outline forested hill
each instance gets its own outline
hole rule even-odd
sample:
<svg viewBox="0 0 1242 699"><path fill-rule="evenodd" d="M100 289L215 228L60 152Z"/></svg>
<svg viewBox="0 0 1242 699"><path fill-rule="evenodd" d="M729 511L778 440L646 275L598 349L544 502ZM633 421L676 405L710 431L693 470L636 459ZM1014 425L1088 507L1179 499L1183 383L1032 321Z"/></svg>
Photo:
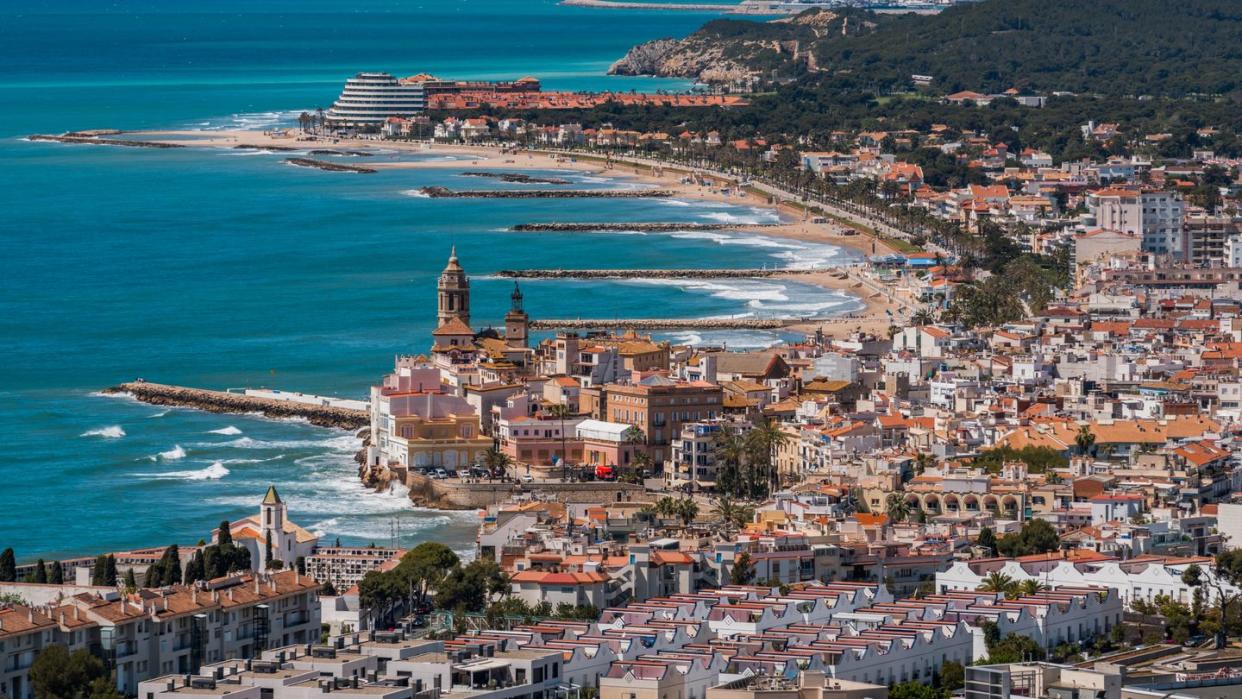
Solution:
<svg viewBox="0 0 1242 699"><path fill-rule="evenodd" d="M705 65L684 59L695 55L728 60L734 73L739 65L762 77L775 76L846 85L882 92L908 90L913 74L933 76L932 90L944 94L965 90L996 93L1012 87L1032 91L1183 97L1192 94L1242 94L1242 3L1238 0L986 0L954 6L937 15L876 15L854 11L837 14L812 9L790 23L765 23L740 20L718 21L680 41L652 42L644 58L647 65L676 66L689 65L688 77L699 77ZM832 22L812 21L815 14L832 15ZM673 58L662 63L653 51ZM622 71L635 67L622 60Z"/></svg>

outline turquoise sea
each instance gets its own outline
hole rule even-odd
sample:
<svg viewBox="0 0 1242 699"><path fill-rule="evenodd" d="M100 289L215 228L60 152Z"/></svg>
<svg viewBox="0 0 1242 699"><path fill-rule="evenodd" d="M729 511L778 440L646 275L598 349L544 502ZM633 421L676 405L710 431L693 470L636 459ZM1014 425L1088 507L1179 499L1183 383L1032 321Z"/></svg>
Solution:
<svg viewBox="0 0 1242 699"><path fill-rule="evenodd" d="M399 518L403 544L434 538L468 551L473 541L475 515L416 511L400 493L371 494L356 483L351 435L304 424L158 408L95 394L102 387L135 378L216 388L258 385L358 397L390 367L393 355L426 350L434 315L434 280L453 244L473 279L476 324L503 315L511 283L488 275L506 267L806 265L847 255L838 249L735 233L514 235L503 229L523 221L582 220L761 221L772 215L745 207L680 201L444 201L413 196L420 185L500 186L446 171L389 171L360 177L284 165L284 155L197 149L162 151L30 143L22 135L86 128L256 128L288 122L298 111L329 105L345 76L364 69L470 78L540 77L549 89L683 89L682 82L604 77L607 64L640 40L688 34L710 15L568 9L547 0L205 2L68 1L0 5L0 435L0 547L13 546L22 560L199 540L222 519L252 514L269 482L281 489L295 521L331 539L387 544ZM733 280L695 283L541 282L524 285L528 309L535 317L762 314L828 315L856 309L857 301L788 282ZM675 338L755 346L779 339L768 333L723 333ZM571 174L583 186L631 186Z"/></svg>

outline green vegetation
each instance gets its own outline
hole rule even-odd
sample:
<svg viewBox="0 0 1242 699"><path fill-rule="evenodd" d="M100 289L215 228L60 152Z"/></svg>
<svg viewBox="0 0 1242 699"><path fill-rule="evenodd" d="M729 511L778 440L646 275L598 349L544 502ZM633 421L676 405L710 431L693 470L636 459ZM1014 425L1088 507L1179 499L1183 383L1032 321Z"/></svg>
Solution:
<svg viewBox="0 0 1242 699"><path fill-rule="evenodd" d="M102 661L84 649L71 653L62 645L52 644L38 653L30 669L30 680L36 699L108 699L119 696L108 681L108 672Z"/></svg>
<svg viewBox="0 0 1242 699"><path fill-rule="evenodd" d="M715 436L718 467L716 486L717 491L725 496L738 499L763 499L780 487L780 477L776 463L776 453L790 438L775 421L764 418L743 434L725 425Z"/></svg>
<svg viewBox="0 0 1242 699"><path fill-rule="evenodd" d="M15 555L13 548L7 548L0 552L0 582L15 582L17 577Z"/></svg>
<svg viewBox="0 0 1242 699"><path fill-rule="evenodd" d="M754 582L756 572L750 554L744 551L737 556L730 571L730 583L734 585L748 585Z"/></svg>
<svg viewBox="0 0 1242 699"><path fill-rule="evenodd" d="M599 618L600 610L592 605L571 605L567 603L558 604L555 609L546 601L531 605L521 598L513 597L505 597L489 605L484 615L494 628L501 619L519 617L527 624L540 619L554 619L594 621Z"/></svg>
<svg viewBox="0 0 1242 699"><path fill-rule="evenodd" d="M1054 527L1046 521L1041 519L1035 519L1026 521L1019 532L1006 534L997 541L997 550L1000 555L1008 557L1015 557L1057 551L1060 547L1060 539Z"/></svg>
<svg viewBox="0 0 1242 699"><path fill-rule="evenodd" d="M998 474L1005 462L1019 461L1027 465L1029 473L1043 473L1053 470L1067 468L1069 461L1064 453L1049 447L1039 447L1029 446L1018 449L1006 446L1002 446L983 451L971 461L971 465L983 469L992 474Z"/></svg>

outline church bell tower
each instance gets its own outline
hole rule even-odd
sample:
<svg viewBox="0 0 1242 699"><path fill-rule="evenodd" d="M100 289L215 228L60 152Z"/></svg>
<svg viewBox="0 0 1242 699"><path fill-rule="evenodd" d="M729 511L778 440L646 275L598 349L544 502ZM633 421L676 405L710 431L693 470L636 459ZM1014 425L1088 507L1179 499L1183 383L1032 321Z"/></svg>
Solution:
<svg viewBox="0 0 1242 699"><path fill-rule="evenodd" d="M438 305L437 325L442 326L451 319L456 318L466 325L470 326L470 314L469 281L457 258L454 246L447 264L439 278L437 285Z"/></svg>
<svg viewBox="0 0 1242 699"><path fill-rule="evenodd" d="M514 348L525 348L528 342L529 318L523 308L523 295L516 281L511 296L511 306L505 317L505 341L507 346Z"/></svg>

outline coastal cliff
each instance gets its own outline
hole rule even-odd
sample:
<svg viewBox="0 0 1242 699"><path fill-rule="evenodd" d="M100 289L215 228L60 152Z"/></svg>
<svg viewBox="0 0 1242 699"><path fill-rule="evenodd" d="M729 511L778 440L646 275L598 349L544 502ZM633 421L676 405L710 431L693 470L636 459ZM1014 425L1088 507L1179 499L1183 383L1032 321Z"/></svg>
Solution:
<svg viewBox="0 0 1242 699"><path fill-rule="evenodd" d="M689 78L701 83L746 88L760 79L784 79L819 70L814 50L825 42L872 28L868 23L855 19L851 26L849 13L812 9L795 16L767 22L736 20L714 20L683 39L663 38L637 45L609 68L609 74Z"/></svg>

